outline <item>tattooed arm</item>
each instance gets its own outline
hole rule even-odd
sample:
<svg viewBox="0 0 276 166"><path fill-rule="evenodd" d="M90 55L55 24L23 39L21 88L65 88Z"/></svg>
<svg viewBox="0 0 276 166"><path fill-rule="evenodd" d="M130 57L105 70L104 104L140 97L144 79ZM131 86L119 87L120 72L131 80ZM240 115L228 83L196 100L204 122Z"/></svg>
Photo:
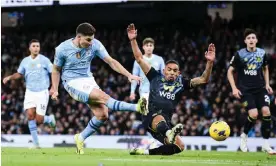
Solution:
<svg viewBox="0 0 276 166"><path fill-rule="evenodd" d="M191 79L191 87L195 87L208 83L212 70L213 64L213 62L208 61L206 65L205 71L203 73L200 77L198 77Z"/></svg>
<svg viewBox="0 0 276 166"><path fill-rule="evenodd" d="M208 48L208 53L206 50L205 55L206 60L207 58L207 62L205 70L201 76L199 77L198 77L191 79L190 86L191 87L196 87L207 83L208 82L212 71L213 63L215 59L215 48L214 44L210 44Z"/></svg>

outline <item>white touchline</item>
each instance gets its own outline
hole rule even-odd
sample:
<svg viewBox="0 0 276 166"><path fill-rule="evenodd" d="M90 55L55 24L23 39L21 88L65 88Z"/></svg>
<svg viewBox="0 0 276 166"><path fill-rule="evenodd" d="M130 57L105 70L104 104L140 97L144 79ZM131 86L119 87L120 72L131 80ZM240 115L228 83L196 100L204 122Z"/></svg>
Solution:
<svg viewBox="0 0 276 166"><path fill-rule="evenodd" d="M179 163L198 163L205 164L207 163L212 165L212 164L216 165L214 164L230 165L228 164L239 163L249 165L254 165L258 164L261 165L265 164L267 166L273 166L272 163L268 162L264 161L266 162L247 161L240 160L242 161L234 160L210 160L212 159L204 160L199 159L197 160L189 160L191 159L183 160L178 160L164 159L160 160L154 159L143 159L139 158L138 160L134 159L130 159L112 158L104 158L106 159L101 159L99 160L110 161L127 162L156 162ZM270 164L272 165L269 165Z"/></svg>

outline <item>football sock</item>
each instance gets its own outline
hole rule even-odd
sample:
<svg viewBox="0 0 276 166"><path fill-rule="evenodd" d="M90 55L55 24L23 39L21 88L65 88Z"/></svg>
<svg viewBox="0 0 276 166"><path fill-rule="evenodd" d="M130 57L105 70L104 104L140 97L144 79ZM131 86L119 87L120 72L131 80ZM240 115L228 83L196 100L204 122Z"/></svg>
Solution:
<svg viewBox="0 0 276 166"><path fill-rule="evenodd" d="M36 121L34 120L29 120L28 122L28 126L33 140L33 144L38 145L39 145L38 139L37 126Z"/></svg>
<svg viewBox="0 0 276 166"><path fill-rule="evenodd" d="M137 104L132 104L121 101L116 100L110 97L107 102L106 105L108 108L114 111L128 111L132 112L137 111Z"/></svg>
<svg viewBox="0 0 276 166"><path fill-rule="evenodd" d="M248 116L245 123L244 128L244 133L247 135L250 130L254 125L256 121L257 120L253 118L249 116Z"/></svg>
<svg viewBox="0 0 276 166"><path fill-rule="evenodd" d="M262 135L264 139L268 139L270 135L271 125L271 116L263 116L262 120L262 124L261 129Z"/></svg>
<svg viewBox="0 0 276 166"><path fill-rule="evenodd" d="M157 148L151 149L149 149L149 155L172 155L178 153L180 153L182 151L177 145L173 144L166 144L168 145L163 145Z"/></svg>
<svg viewBox="0 0 276 166"><path fill-rule="evenodd" d="M99 132L100 125L101 127L104 123L104 121L100 120L97 119L95 115L88 123L87 127L80 133L80 135L79 139L82 141L84 141L84 140L95 132L97 132L95 131Z"/></svg>

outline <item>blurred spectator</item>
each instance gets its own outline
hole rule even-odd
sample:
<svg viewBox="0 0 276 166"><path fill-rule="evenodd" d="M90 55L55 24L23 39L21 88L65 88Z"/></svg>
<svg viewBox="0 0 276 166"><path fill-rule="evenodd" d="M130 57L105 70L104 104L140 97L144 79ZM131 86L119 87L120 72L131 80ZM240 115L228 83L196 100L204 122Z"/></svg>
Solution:
<svg viewBox="0 0 276 166"><path fill-rule="evenodd" d="M153 25L148 27L139 29L139 41L150 35L156 40L156 45L155 52L164 57L165 60L172 59L176 59L180 64L182 75L192 78L201 75L205 67L205 62L204 54L209 43L212 42L216 45L216 60L210 82L205 87L201 87L185 92L174 113L172 119L172 124L180 123L184 124L183 136L204 136L208 135L208 130L211 123L217 120L225 120L230 126L232 131L230 135L236 137L240 135L242 124L247 112L241 107L241 103L232 96L230 87L226 77L226 72L231 58L237 50L244 46L239 44L243 42L242 29L238 28L230 28L230 23L223 21L218 13L213 23L213 28L210 32L210 18L206 19L206 26L192 34L180 29L169 29L171 27L157 28ZM1 72L2 78L7 75L17 70L19 64L24 57L28 56L27 49L27 44L31 38L36 38L40 39L43 54L53 60L54 52L54 48L61 42L75 35L65 31L50 31L44 32L30 31L26 32L19 29L10 29L9 31L5 31L1 38L2 44ZM39 134L73 134L79 132L84 129L92 115L87 106L72 99L61 85L59 100L58 102L49 101L47 114L54 113L57 120L56 130L52 131L49 127L40 126ZM2 89L1 94L1 119L1 133L6 134L28 134L27 120L24 114L23 105L24 94L25 88L22 80L20 81L12 81L9 85L5 86L1 84ZM122 100L130 102L128 96L130 89L130 84L125 77L114 72L101 60L97 58L92 61L91 68L96 81L103 90L116 99ZM120 29L101 29L97 30L96 37L101 41L112 56L119 61L131 72L134 59L131 50L130 45L124 32L125 28L123 25ZM146 131L141 124L141 118L138 114L126 112L112 112L108 122L100 128L100 135L121 135L125 134L132 135L146 135ZM260 34L260 41L264 41L258 45L264 48L272 60L269 61L271 86L276 93L276 67L275 36L271 35L276 26L259 26L258 30ZM261 137L260 128L260 124L258 120L255 126L250 133L250 136ZM276 98L274 103L272 99L271 106L271 112L275 117L276 103ZM270 136L276 137L276 127L275 122ZM153 32L149 35L147 32Z"/></svg>

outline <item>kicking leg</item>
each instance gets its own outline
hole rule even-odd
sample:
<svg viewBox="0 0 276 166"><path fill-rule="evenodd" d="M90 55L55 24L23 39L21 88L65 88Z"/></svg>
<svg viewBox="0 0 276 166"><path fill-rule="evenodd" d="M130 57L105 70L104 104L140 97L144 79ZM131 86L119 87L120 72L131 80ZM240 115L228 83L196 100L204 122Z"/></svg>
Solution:
<svg viewBox="0 0 276 166"><path fill-rule="evenodd" d="M114 111L129 111L134 112L136 111L142 114L146 115L148 112L147 107L146 109L147 104L147 100L145 98L141 98L138 102L138 104L132 104L121 101L116 100L111 97L101 90L96 88L94 88L90 94L88 103L90 104L97 103L105 104L108 108Z"/></svg>

